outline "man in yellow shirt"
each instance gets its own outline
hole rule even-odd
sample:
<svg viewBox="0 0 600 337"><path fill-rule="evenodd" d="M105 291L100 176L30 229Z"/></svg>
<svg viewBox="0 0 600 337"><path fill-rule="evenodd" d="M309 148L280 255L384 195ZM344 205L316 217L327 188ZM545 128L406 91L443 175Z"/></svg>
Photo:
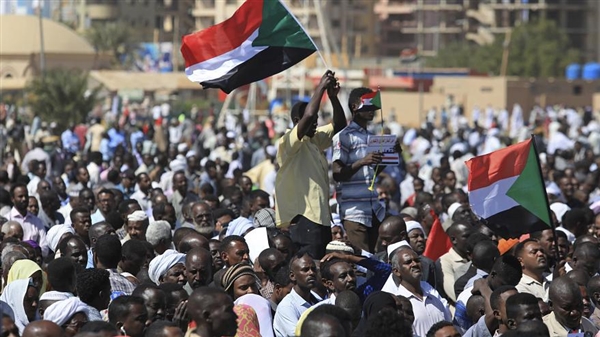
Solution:
<svg viewBox="0 0 600 337"><path fill-rule="evenodd" d="M277 227L289 228L292 239L300 249L309 253L315 258L321 259L324 255L326 244L331 241L329 199L328 163L322 152L330 147L334 134L342 130L346 125L346 119L341 105L337 97L339 90L339 84L331 71L327 71L322 78L309 103L298 103L293 106L291 116L294 125L293 129L287 131L278 143L277 162L281 168L277 174L275 186L276 216ZM333 106L333 123L317 128L319 105L326 90Z"/></svg>

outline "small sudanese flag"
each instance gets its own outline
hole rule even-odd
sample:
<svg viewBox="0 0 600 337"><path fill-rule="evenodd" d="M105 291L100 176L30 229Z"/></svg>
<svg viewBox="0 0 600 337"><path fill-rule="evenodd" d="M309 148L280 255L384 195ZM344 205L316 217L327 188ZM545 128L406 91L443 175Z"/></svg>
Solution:
<svg viewBox="0 0 600 337"><path fill-rule="evenodd" d="M315 44L298 21L279 0L248 0L227 20L209 28L183 37L181 51L185 61L185 73L191 81L200 83L204 88L218 88L228 93L241 86L264 79L291 67L318 50Z"/></svg>
<svg viewBox="0 0 600 337"><path fill-rule="evenodd" d="M528 140L488 154L475 157L466 162L469 173L468 183L469 199L473 212L481 218L486 220L486 225L498 235L504 238L517 238L524 234L551 228L552 226L543 180L540 172L538 156L532 139Z"/></svg>

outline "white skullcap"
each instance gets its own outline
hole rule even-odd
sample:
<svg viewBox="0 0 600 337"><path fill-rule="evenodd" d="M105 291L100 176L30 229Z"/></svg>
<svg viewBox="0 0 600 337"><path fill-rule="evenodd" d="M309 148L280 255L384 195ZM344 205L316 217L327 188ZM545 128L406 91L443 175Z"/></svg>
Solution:
<svg viewBox="0 0 600 337"><path fill-rule="evenodd" d="M551 205L550 204L550 208L555 214L559 223L562 223L562 219L565 213L571 209L569 206L563 203L559 202L556 202Z"/></svg>
<svg viewBox="0 0 600 337"><path fill-rule="evenodd" d="M387 248L388 259L394 251L399 248L403 246L405 246L412 249L412 248L409 243L405 240L403 240L398 242L388 245Z"/></svg>
<svg viewBox="0 0 600 337"><path fill-rule="evenodd" d="M73 294L66 292L52 291L48 291L46 292L40 296L39 300L41 301L43 300L60 301L68 299L75 296Z"/></svg>
<svg viewBox="0 0 600 337"><path fill-rule="evenodd" d="M419 229L422 231L425 238L427 237L423 228L420 223L419 223L416 221L406 221L407 234L411 232L412 230Z"/></svg>
<svg viewBox="0 0 600 337"><path fill-rule="evenodd" d="M48 241L49 247L53 252L56 252L61 238L65 233L69 233L74 234L75 232L73 227L69 225L53 225L48 231L46 236Z"/></svg>
<svg viewBox="0 0 600 337"><path fill-rule="evenodd" d="M190 158L190 157L198 155L197 154L197 152L193 150L191 150L187 152L186 157L186 158Z"/></svg>
<svg viewBox="0 0 600 337"><path fill-rule="evenodd" d="M130 221L143 221L147 219L149 219L148 218L147 214L144 211L138 210L127 216L127 220Z"/></svg>
<svg viewBox="0 0 600 337"><path fill-rule="evenodd" d="M274 145L270 145L266 147L266 152L269 156L273 157L276 156L277 152L277 147L273 146Z"/></svg>
<svg viewBox="0 0 600 337"><path fill-rule="evenodd" d="M347 252L353 254L354 254L354 249L343 242L341 241L334 240L327 244L326 249L328 251L338 251Z"/></svg>
<svg viewBox="0 0 600 337"><path fill-rule="evenodd" d="M58 302L57 302L49 306L44 313L44 320L52 321L58 325L61 326L68 322L75 314L80 312L86 314L87 318L87 306L77 297L72 297Z"/></svg>
<svg viewBox="0 0 600 337"><path fill-rule="evenodd" d="M178 252L172 249L168 249L161 255L157 256L153 258L149 265L148 273L150 278L155 284L160 285L160 277L164 276L170 268L180 263L185 263L186 255Z"/></svg>
<svg viewBox="0 0 600 337"><path fill-rule="evenodd" d="M233 131L229 131L226 133L226 137L230 139L232 139L236 137L236 133Z"/></svg>
<svg viewBox="0 0 600 337"><path fill-rule="evenodd" d="M548 194L552 194L556 196L561 196L562 193L561 192L559 188L555 183L550 183L546 188L546 193Z"/></svg>
<svg viewBox="0 0 600 337"><path fill-rule="evenodd" d="M467 152L467 148L465 144L463 143L456 143L450 147L449 153L452 154L456 151L460 151L463 155L464 154Z"/></svg>
<svg viewBox="0 0 600 337"><path fill-rule="evenodd" d="M177 149L179 153L181 153L186 152L189 148L187 144L185 143L181 143L177 145Z"/></svg>
<svg viewBox="0 0 600 337"><path fill-rule="evenodd" d="M452 204L451 204L449 208L448 207L448 212L447 212L450 219L452 219L453 216L456 211L461 205L460 203L456 202Z"/></svg>
<svg viewBox="0 0 600 337"><path fill-rule="evenodd" d="M418 210L416 208L412 207L406 207L400 211L401 214L405 214L411 216L412 218L416 218L418 214Z"/></svg>

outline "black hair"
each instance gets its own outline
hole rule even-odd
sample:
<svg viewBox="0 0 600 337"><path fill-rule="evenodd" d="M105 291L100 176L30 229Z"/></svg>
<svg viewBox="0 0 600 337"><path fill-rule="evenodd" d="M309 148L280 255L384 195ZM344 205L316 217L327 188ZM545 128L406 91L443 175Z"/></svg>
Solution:
<svg viewBox="0 0 600 337"><path fill-rule="evenodd" d="M241 242L247 245L247 244L245 240L242 236L236 235L229 235L231 236L226 236L221 243L219 248L219 252L224 252L232 242Z"/></svg>
<svg viewBox="0 0 600 337"><path fill-rule="evenodd" d="M202 192L207 195L211 195L215 193L214 187L209 183L202 183L199 188L201 192Z"/></svg>
<svg viewBox="0 0 600 337"><path fill-rule="evenodd" d="M473 232L468 238L466 242L466 248L467 252L472 253L474 249L474 248L479 242L486 241L491 241L491 239L487 235L477 232Z"/></svg>
<svg viewBox="0 0 600 337"><path fill-rule="evenodd" d="M79 331L79 333L83 333L87 332L94 333L108 332L112 334L114 336L118 335L119 332L117 328L112 324L108 322L102 321L90 321L84 325Z"/></svg>
<svg viewBox="0 0 600 337"><path fill-rule="evenodd" d="M501 295L506 292L512 290L517 291L517 290L514 286L504 285L505 286L501 286L494 290L490 296L490 305L493 310L499 310L500 304Z"/></svg>
<svg viewBox="0 0 600 337"><path fill-rule="evenodd" d="M110 189L104 188L100 190L97 194L98 197L101 194L108 194L114 197L115 195L113 191Z"/></svg>
<svg viewBox="0 0 600 337"><path fill-rule="evenodd" d="M180 329L178 325L175 323L170 321L162 320L157 320L148 326L144 332L144 336L147 337L163 337L164 335L163 331L167 327L172 327Z"/></svg>
<svg viewBox="0 0 600 337"><path fill-rule="evenodd" d="M225 208L220 208L213 211L213 218L216 219L228 215L233 219L235 218L235 214L234 213L231 209Z"/></svg>
<svg viewBox="0 0 600 337"><path fill-rule="evenodd" d="M323 279L328 280L333 280L333 276L331 272L331 268L334 264L342 262L346 262L340 259L333 258L333 259L328 260L320 264L320 274Z"/></svg>
<svg viewBox="0 0 600 337"><path fill-rule="evenodd" d="M431 326L426 335L426 337L435 337L436 332L446 327L452 326L454 325L450 322L446 321L440 321Z"/></svg>
<svg viewBox="0 0 600 337"><path fill-rule="evenodd" d="M114 230L117 230L123 227L124 221L122 217L119 213L118 211L114 210L112 211L106 215L105 220Z"/></svg>
<svg viewBox="0 0 600 337"><path fill-rule="evenodd" d="M537 239L531 238L529 238L524 240L523 241L518 243L515 247L513 251L515 257L520 257L523 252L524 249L526 244L532 242L540 243L539 242Z"/></svg>
<svg viewBox="0 0 600 337"><path fill-rule="evenodd" d="M529 293L517 293L507 299L506 304L506 313L508 319L517 317L521 306L534 306L538 309L538 299L533 295Z"/></svg>
<svg viewBox="0 0 600 337"><path fill-rule="evenodd" d="M350 314L351 318L359 319L361 317L362 307L361 301L358 295L353 291L345 290L339 293L338 293L335 299L335 305L345 310Z"/></svg>
<svg viewBox="0 0 600 337"><path fill-rule="evenodd" d="M138 260L146 258L146 245L143 243L146 241L136 240L129 240L123 244L121 254L123 258L130 260Z"/></svg>
<svg viewBox="0 0 600 337"><path fill-rule="evenodd" d="M68 243L73 240L79 240L85 247L85 243L82 238L76 235L71 235L67 237L66 237L60 241L59 245L58 246L58 250L64 255L68 248Z"/></svg>
<svg viewBox="0 0 600 337"><path fill-rule="evenodd" d="M159 291L163 291L159 286L153 283L149 283L148 282L140 284L136 287L132 293L132 296L136 296L142 298L143 298L143 294L146 290L151 289L157 290Z"/></svg>
<svg viewBox="0 0 600 337"><path fill-rule="evenodd" d="M412 336L412 324L408 320L402 319L402 316L395 310L391 308L384 308L376 314L370 316L367 321L367 330L365 336Z"/></svg>
<svg viewBox="0 0 600 337"><path fill-rule="evenodd" d="M11 197L14 197L14 191L18 188L23 188L27 190L27 185L26 185L23 183L16 183L12 185L10 189L10 193Z"/></svg>
<svg viewBox="0 0 600 337"><path fill-rule="evenodd" d="M522 267L518 259L514 256L505 254L497 258L492 268L492 272L495 272L497 277L501 277L505 284L510 285L515 285L515 286L519 283L522 276Z"/></svg>
<svg viewBox="0 0 600 337"><path fill-rule="evenodd" d="M119 180L120 175L119 171L112 169L108 171L107 179L108 181L114 183L112 184L116 184Z"/></svg>
<svg viewBox="0 0 600 337"><path fill-rule="evenodd" d="M483 269L481 268L487 269L494 265L495 260L500 256L499 250L493 241L486 239L488 240L483 240L476 244L475 245L472 251L472 264L478 268Z"/></svg>
<svg viewBox="0 0 600 337"><path fill-rule="evenodd" d="M275 274L275 277L273 281L275 285L278 285L282 287L285 287L292 283L292 281L290 278L290 271L289 267L284 265L283 267L278 270Z"/></svg>
<svg viewBox="0 0 600 337"><path fill-rule="evenodd" d="M79 297L84 303L89 304L98 296L99 292L108 287L110 287L110 274L107 270L95 268L90 269L86 269L77 275L77 293Z"/></svg>
<svg viewBox="0 0 600 337"><path fill-rule="evenodd" d="M142 179L144 175L149 177L147 173L146 172L143 172L139 173L136 177L136 181L137 183L141 182Z"/></svg>
<svg viewBox="0 0 600 337"><path fill-rule="evenodd" d="M121 216L125 214L125 213L129 211L129 206L133 204L140 204L134 199L126 199L128 200L123 200L120 204L118 208L118 211Z"/></svg>
<svg viewBox="0 0 600 337"><path fill-rule="evenodd" d="M122 256L122 248L121 243L117 236L107 234L98 238L95 249L95 253L99 262L107 268L116 268Z"/></svg>
<svg viewBox="0 0 600 337"><path fill-rule="evenodd" d="M183 239L185 236L189 235L194 232L198 232L195 229L187 227L181 227L177 229L176 229L174 233L173 234L173 239L172 237L173 243L174 243L176 248Z"/></svg>
<svg viewBox="0 0 600 337"><path fill-rule="evenodd" d="M204 166L205 170L207 170L211 168L215 168L217 167L216 162L215 162L211 160L207 160Z"/></svg>
<svg viewBox="0 0 600 337"><path fill-rule="evenodd" d="M74 208L73 208L71 212L69 214L70 219L73 219L77 213L90 213L90 211L87 207L83 206L78 206Z"/></svg>
<svg viewBox="0 0 600 337"><path fill-rule="evenodd" d="M145 306L143 299L139 297L133 296L124 295L116 298L110 304L108 310L108 317L110 323L115 324L120 321L126 318L130 313L132 305L138 305Z"/></svg>
<svg viewBox="0 0 600 337"><path fill-rule="evenodd" d="M308 104L307 102L298 102L293 105L290 113L290 117L292 121L297 118L298 119L302 119L303 116L305 111Z"/></svg>
<svg viewBox="0 0 600 337"><path fill-rule="evenodd" d="M360 105L361 101L361 97L366 94L374 92L371 88L361 87L360 88L356 88L351 91L349 95L348 104L349 112L350 110L353 114L357 109L356 108ZM353 110L353 105L357 106Z"/></svg>
<svg viewBox="0 0 600 337"><path fill-rule="evenodd" d="M266 191L259 189L249 192L251 193L249 194L251 202L253 202L258 198L269 200L270 196Z"/></svg>
<svg viewBox="0 0 600 337"><path fill-rule="evenodd" d="M75 264L71 258L67 257L60 257L62 258L55 259L50 262L47 267L47 279L53 290L64 292L72 292L75 281L75 275L77 270Z"/></svg>

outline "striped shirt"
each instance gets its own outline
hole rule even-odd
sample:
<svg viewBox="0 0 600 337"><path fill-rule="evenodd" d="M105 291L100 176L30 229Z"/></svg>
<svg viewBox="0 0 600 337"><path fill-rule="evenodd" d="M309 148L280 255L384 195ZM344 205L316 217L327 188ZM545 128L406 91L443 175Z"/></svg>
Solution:
<svg viewBox="0 0 600 337"><path fill-rule="evenodd" d="M353 221L371 228L372 217L374 213L381 222L385 216L385 207L379 202L377 192L368 189L371 184L375 171L375 166L368 165L360 168L348 181L338 182L336 190L338 204L340 208L340 217L344 220ZM333 141L333 154L332 161L339 161L347 166L367 156L368 136L373 135L353 121L339 133L334 136Z"/></svg>

